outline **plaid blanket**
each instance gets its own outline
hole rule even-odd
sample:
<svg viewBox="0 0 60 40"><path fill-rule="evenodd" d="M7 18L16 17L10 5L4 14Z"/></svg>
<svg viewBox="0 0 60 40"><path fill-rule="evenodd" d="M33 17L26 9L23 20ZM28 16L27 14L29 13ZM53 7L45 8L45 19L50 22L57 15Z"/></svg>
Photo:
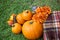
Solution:
<svg viewBox="0 0 60 40"><path fill-rule="evenodd" d="M44 40L60 40L60 11L53 11L52 14L51 14L43 25L44 27Z"/></svg>

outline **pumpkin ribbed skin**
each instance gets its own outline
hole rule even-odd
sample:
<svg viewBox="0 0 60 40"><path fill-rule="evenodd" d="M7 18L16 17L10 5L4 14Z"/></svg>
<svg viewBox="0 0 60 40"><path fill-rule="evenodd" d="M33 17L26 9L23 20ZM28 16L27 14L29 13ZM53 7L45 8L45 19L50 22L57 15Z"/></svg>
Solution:
<svg viewBox="0 0 60 40"><path fill-rule="evenodd" d="M22 18L22 14L18 14L16 18L16 19L19 24L22 24L26 21Z"/></svg>
<svg viewBox="0 0 60 40"><path fill-rule="evenodd" d="M31 20L32 18L32 12L29 10L25 10L24 12L23 10L22 16L24 20Z"/></svg>
<svg viewBox="0 0 60 40"><path fill-rule="evenodd" d="M28 21L23 24L22 31L23 35L28 39L36 39L40 37L41 37L43 30L42 24L38 23L39 22L35 22L32 20L30 21Z"/></svg>

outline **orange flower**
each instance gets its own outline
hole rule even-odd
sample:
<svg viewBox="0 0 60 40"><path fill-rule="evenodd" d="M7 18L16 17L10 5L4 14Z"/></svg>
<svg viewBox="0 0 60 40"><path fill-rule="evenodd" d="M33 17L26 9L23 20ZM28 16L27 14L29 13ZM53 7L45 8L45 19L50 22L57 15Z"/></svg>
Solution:
<svg viewBox="0 0 60 40"><path fill-rule="evenodd" d="M52 12L51 11L50 7L46 6L42 7L38 7L36 10L36 14L33 15L32 19L35 21L42 23L45 23L43 22L47 19L48 15Z"/></svg>

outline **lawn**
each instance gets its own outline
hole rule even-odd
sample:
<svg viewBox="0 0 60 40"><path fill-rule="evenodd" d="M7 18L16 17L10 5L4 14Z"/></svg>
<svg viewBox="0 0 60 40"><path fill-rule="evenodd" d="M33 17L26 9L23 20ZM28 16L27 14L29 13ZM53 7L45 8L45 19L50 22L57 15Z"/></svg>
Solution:
<svg viewBox="0 0 60 40"><path fill-rule="evenodd" d="M41 6L46 5L50 6L52 11L56 10L60 10L60 0L0 0L0 40L28 40L21 34L16 35L11 32L11 28L8 24L7 26L7 21L10 15L13 13L17 14L22 12L22 11L27 9L30 10L31 10L33 6ZM43 38L39 38L41 39L37 39L39 40L43 40Z"/></svg>

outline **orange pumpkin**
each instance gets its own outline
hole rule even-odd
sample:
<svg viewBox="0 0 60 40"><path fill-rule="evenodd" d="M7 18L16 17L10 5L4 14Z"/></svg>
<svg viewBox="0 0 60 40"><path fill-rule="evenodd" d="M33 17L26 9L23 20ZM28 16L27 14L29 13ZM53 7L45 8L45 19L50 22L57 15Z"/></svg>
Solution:
<svg viewBox="0 0 60 40"><path fill-rule="evenodd" d="M39 23L32 20L30 21L28 21L23 24L22 31L23 35L28 39L36 39L40 37L41 37L43 31L43 27L42 24Z"/></svg>
<svg viewBox="0 0 60 40"><path fill-rule="evenodd" d="M9 20L13 20L13 17L17 15L13 14L11 15Z"/></svg>
<svg viewBox="0 0 60 40"><path fill-rule="evenodd" d="M18 14L16 17L16 19L19 24L22 24L26 21L22 18L22 14Z"/></svg>
<svg viewBox="0 0 60 40"><path fill-rule="evenodd" d="M24 12L23 10L22 16L24 20L30 20L32 17L32 12L29 10L25 10Z"/></svg>
<svg viewBox="0 0 60 40"><path fill-rule="evenodd" d="M12 32L16 34L19 34L22 30L22 28L20 24L16 23L15 23L12 28Z"/></svg>

